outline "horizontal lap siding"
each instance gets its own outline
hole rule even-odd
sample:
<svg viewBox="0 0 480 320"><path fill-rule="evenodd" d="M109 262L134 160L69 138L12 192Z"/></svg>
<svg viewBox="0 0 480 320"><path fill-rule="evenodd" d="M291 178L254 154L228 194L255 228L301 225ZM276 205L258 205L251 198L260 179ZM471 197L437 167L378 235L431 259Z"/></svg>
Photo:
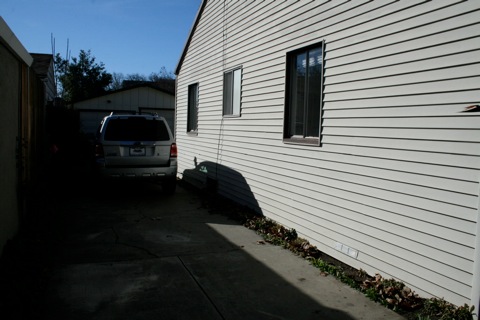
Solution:
<svg viewBox="0 0 480 320"><path fill-rule="evenodd" d="M177 133L180 173L194 168L194 161L219 163L217 172L210 172L218 179L220 193L259 209L264 214L290 227L324 251L356 267L400 279L422 293L436 295L458 304L470 303L478 207L480 156L480 118L477 113L464 113L465 107L480 102L480 5L473 1L440 1L373 1L317 1L305 3L284 1L238 2L208 1L194 33L178 77L177 100ZM325 39L325 92L321 148L282 143L285 94L285 53ZM222 118L223 71L242 65L242 114L240 118ZM186 135L187 85L199 82L198 136ZM335 241L359 250L358 259L354 259L335 250Z"/></svg>

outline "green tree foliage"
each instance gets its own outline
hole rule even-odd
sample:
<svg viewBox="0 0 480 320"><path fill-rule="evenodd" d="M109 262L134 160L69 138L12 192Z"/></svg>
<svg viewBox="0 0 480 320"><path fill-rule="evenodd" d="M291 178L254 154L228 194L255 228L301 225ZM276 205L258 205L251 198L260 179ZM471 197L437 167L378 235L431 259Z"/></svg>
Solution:
<svg viewBox="0 0 480 320"><path fill-rule="evenodd" d="M68 103L84 100L98 95L104 93L112 81L112 75L106 72L103 62L97 63L92 55L90 50L87 51L81 50L78 58L74 57L71 60L62 58L58 52L55 58L55 69L59 95Z"/></svg>

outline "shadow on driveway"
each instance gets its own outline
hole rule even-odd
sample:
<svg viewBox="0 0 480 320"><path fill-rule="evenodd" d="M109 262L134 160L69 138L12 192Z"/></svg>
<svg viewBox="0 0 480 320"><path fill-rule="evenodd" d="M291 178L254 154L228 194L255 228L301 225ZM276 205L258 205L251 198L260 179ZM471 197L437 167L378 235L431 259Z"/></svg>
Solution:
<svg viewBox="0 0 480 320"><path fill-rule="evenodd" d="M38 193L30 214L31 222L3 260L2 277L3 313L10 313L13 319L252 319L384 319L389 311L380 307L372 314L371 304L361 295L330 277L322 277L304 260L279 247L264 244L254 232L242 226L242 218L237 213L237 207L225 200L214 202L205 200L207 193L196 191L183 182L174 196L164 195L160 185L148 183L114 183L94 184L87 175L74 180L61 178L45 183Z"/></svg>

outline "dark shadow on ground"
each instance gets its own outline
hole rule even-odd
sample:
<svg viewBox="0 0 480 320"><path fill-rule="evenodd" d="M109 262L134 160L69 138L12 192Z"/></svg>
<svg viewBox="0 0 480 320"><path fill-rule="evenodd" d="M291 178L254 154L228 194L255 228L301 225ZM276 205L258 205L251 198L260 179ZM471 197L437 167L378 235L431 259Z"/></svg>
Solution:
<svg viewBox="0 0 480 320"><path fill-rule="evenodd" d="M236 203L248 208L253 211L258 215L263 215L262 211L248 183L241 173L227 166L209 161L205 161L198 163L195 157L194 161L195 167L191 169L184 170L182 174L182 180L194 186L200 190L203 190L209 192L217 192L220 188L222 193L228 194L228 198L235 200Z"/></svg>
<svg viewBox="0 0 480 320"><path fill-rule="evenodd" d="M245 180L239 173L226 167L204 162L191 172L184 172L185 181L180 181L179 191L173 196L163 194L160 185L150 183L120 182L99 183L85 171L62 165L61 171L45 174L30 204L29 220L16 240L11 242L0 261L1 319L285 319L353 319L343 311L323 306L265 266L260 260L249 255L236 243L232 243L214 229L213 225L240 226L243 219L230 201L212 194L217 183L230 183L233 191L238 192L251 208L258 209L258 205ZM202 178L203 190L190 185L192 174ZM78 285L91 293L79 294L75 289ZM224 278L213 278L216 269ZM209 174L215 172L213 180Z"/></svg>

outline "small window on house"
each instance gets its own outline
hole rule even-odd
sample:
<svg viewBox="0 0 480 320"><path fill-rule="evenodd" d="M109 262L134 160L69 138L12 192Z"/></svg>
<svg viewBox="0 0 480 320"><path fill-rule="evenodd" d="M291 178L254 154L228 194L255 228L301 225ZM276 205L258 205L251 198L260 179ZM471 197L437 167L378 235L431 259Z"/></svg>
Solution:
<svg viewBox="0 0 480 320"><path fill-rule="evenodd" d="M224 75L223 102L223 116L240 116L241 102L241 91L242 73L242 69L238 68L225 73Z"/></svg>
<svg viewBox="0 0 480 320"><path fill-rule="evenodd" d="M323 71L324 43L322 43L291 52L287 54L287 72L286 91L284 133L284 142L314 145L320 145L321 120L323 87Z"/></svg>
<svg viewBox="0 0 480 320"><path fill-rule="evenodd" d="M188 86L188 104L187 127L187 133L196 133L198 129L198 116L199 96L198 83Z"/></svg>

